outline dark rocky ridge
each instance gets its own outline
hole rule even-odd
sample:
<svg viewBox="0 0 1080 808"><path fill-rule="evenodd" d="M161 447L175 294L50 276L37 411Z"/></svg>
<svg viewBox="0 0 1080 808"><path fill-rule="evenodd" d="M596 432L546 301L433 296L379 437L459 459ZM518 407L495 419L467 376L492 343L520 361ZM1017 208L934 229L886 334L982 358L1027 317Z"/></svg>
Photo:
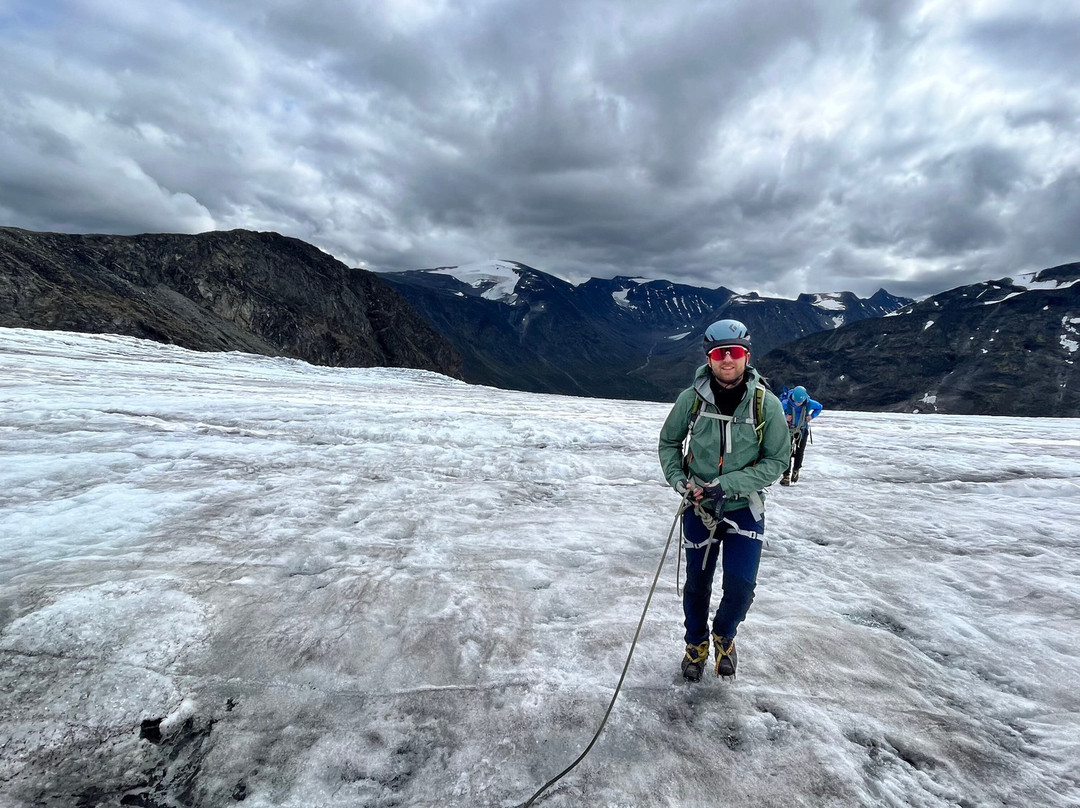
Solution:
<svg viewBox="0 0 1080 808"><path fill-rule="evenodd" d="M43 233L0 227L0 326L117 334L144 338L204 351L238 351L300 359L318 365L358 367L393 366L428 369L460 378L462 361L456 350L426 324L403 298L372 273L348 267L308 243L276 234L239 230L192 235L158 234L127 236Z"/></svg>
<svg viewBox="0 0 1080 808"><path fill-rule="evenodd" d="M832 331L814 334L774 350L762 358L758 365L775 381L805 384L815 398L832 408L874 411L1073 417L1080 416L1080 350L1080 262L1047 269L1027 279L1007 278L953 289L901 309L896 316L856 322Z"/></svg>

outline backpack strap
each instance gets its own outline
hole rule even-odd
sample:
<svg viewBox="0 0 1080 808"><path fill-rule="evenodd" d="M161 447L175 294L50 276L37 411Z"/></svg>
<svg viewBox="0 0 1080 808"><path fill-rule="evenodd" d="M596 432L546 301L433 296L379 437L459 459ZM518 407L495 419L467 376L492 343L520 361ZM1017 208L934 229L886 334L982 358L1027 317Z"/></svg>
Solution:
<svg viewBox="0 0 1080 808"><path fill-rule="evenodd" d="M686 435L684 439L682 464L684 474L689 474L689 469L692 458L692 454L690 450L690 440L696 424L701 415L703 400L700 395L695 395L695 400L689 415Z"/></svg>
<svg viewBox="0 0 1080 808"><path fill-rule="evenodd" d="M689 435L692 432L700 413L703 401L700 395L695 395L695 400L689 415L687 431Z"/></svg>
<svg viewBox="0 0 1080 808"><path fill-rule="evenodd" d="M755 389L754 414L754 427L757 435L759 447L763 444L765 420L764 417L764 401L765 389L759 384Z"/></svg>

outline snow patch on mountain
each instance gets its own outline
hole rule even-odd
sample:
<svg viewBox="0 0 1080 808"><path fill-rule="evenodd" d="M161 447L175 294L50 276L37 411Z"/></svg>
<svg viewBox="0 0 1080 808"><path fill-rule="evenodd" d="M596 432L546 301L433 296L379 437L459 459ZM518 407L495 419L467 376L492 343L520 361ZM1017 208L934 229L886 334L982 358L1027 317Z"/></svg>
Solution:
<svg viewBox="0 0 1080 808"><path fill-rule="evenodd" d="M981 305L992 305L1000 303L1023 294L1023 292L1012 292L1001 298L995 300L983 301Z"/></svg>
<svg viewBox="0 0 1080 808"><path fill-rule="evenodd" d="M512 304L517 300L516 288L521 276L517 263L499 260L493 260L457 266L445 267L429 270L429 274L438 274L449 275L474 288L483 290L481 298Z"/></svg>
<svg viewBox="0 0 1080 808"><path fill-rule="evenodd" d="M1053 290L1071 287L1080 281L1080 279L1076 279L1065 281L1051 279L1042 281L1035 280L1041 272L1030 272L1028 273L1022 273L1010 279L1015 286L1021 287L1028 291L1037 290Z"/></svg>
<svg viewBox="0 0 1080 808"><path fill-rule="evenodd" d="M612 297L615 303L622 308L633 310L637 308L634 304L630 303L627 299L629 289L623 289L618 291L612 292Z"/></svg>
<svg viewBox="0 0 1080 808"><path fill-rule="evenodd" d="M1060 337L1060 344L1070 353L1075 353L1080 347L1080 328L1077 327L1080 322L1080 318L1070 318L1066 316L1062 318L1062 325L1064 332Z"/></svg>
<svg viewBox="0 0 1080 808"><path fill-rule="evenodd" d="M817 294L813 295L814 299L812 305L819 308L831 311L842 311L846 310L846 306L835 293L825 293L823 294Z"/></svg>

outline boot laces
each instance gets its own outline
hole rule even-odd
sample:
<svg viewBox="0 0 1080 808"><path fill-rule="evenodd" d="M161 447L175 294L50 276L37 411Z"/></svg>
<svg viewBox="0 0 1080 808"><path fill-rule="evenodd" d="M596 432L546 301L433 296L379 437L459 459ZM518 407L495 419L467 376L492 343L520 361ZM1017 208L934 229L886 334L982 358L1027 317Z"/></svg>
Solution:
<svg viewBox="0 0 1080 808"><path fill-rule="evenodd" d="M707 660L709 655L709 644L707 641L697 645L692 645L688 644L686 647L686 655L690 662L699 664Z"/></svg>
<svg viewBox="0 0 1080 808"><path fill-rule="evenodd" d="M734 660L732 656L735 648L735 643L734 639L730 639L714 634L713 640L716 650L715 672L717 676L723 675L727 675L727 671L721 671L722 666L726 668L730 667L732 675L734 670ZM724 666L725 661L729 664Z"/></svg>

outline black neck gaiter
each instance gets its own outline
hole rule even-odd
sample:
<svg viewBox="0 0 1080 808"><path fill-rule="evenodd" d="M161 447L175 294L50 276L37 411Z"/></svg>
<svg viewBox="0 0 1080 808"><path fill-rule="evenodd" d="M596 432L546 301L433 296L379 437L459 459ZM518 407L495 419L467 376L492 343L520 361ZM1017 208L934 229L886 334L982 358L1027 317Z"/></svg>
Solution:
<svg viewBox="0 0 1080 808"><path fill-rule="evenodd" d="M710 385L719 413L731 417L747 392L747 378L745 372L738 384L731 388L723 388L714 377L710 377Z"/></svg>

